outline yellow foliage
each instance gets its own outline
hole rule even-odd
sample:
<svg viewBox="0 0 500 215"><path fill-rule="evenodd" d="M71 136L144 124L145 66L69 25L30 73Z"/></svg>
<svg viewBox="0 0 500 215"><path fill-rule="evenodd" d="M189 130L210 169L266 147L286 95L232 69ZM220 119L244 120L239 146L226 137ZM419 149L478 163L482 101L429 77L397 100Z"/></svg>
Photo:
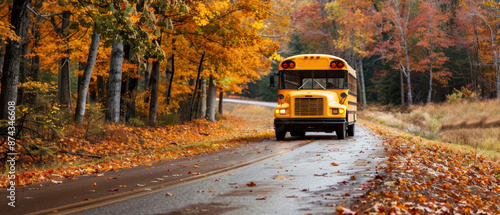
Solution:
<svg viewBox="0 0 500 215"><path fill-rule="evenodd" d="M12 30L13 28L11 24L9 23L7 23L2 20L0 20L0 38L1 40L5 40L5 38L16 41L20 40L20 37L16 35L14 31Z"/></svg>

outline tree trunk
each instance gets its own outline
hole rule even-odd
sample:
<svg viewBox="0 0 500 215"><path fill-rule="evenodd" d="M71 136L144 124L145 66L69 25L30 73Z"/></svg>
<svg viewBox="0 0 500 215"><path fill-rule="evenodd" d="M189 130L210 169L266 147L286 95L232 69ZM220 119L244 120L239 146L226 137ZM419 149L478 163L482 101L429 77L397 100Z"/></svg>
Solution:
<svg viewBox="0 0 500 215"><path fill-rule="evenodd" d="M76 75L78 76L77 85L77 96L80 93L83 79L83 73L80 75ZM79 62L79 70L84 71L85 71L86 63L87 62Z"/></svg>
<svg viewBox="0 0 500 215"><path fill-rule="evenodd" d="M29 38L29 33L28 31L30 23L30 17L29 19L30 14L28 13L22 22L25 22L21 25L25 26L26 30L22 32L21 38L26 38L22 40L21 56L20 73L19 82L23 84L24 83L26 83L27 79L27 72L29 59L27 56L28 52ZM24 105L26 102L25 91L25 87L21 87L18 91L17 105ZM28 7L30 6L29 4Z"/></svg>
<svg viewBox="0 0 500 215"><path fill-rule="evenodd" d="M13 106L17 100L17 93L18 89L19 69L21 57L21 42L28 37L22 35L27 35L28 27L26 24L25 19L29 19L29 11L26 9L31 5L31 1L25 0L14 0L11 12L11 24L15 30L15 34L21 37L21 41L16 41L8 39L8 43L6 48L2 73L0 99L0 119L6 119L10 116L9 111L9 106Z"/></svg>
<svg viewBox="0 0 500 215"><path fill-rule="evenodd" d="M432 97L431 99L432 94L432 90L433 74L433 70L432 65L433 67L433 62L431 59L430 66L430 72L429 85L429 89L428 94L427 103L431 103Z"/></svg>
<svg viewBox="0 0 500 215"><path fill-rule="evenodd" d="M361 81L361 94L362 98L363 108L366 108L367 106L366 92L365 85L364 77L363 64L362 57L360 57L359 60L360 79Z"/></svg>
<svg viewBox="0 0 500 215"><path fill-rule="evenodd" d="M70 50L68 44L68 48L66 51L67 56L61 59L61 64L59 72L59 79L58 83L59 89L59 100L60 104L64 105L71 106L70 102L71 96L70 98L71 93L70 89ZM68 33L66 29L69 25L69 20L72 12L67 11L63 11L62 20L62 25L59 33L67 43L67 39Z"/></svg>
<svg viewBox="0 0 500 215"><path fill-rule="evenodd" d="M125 121L127 121L132 118L135 118L136 116L135 110L136 106L135 100L136 98L138 83L138 78L134 78L128 77L128 87L127 92L128 90L127 97L127 111L125 117Z"/></svg>
<svg viewBox="0 0 500 215"><path fill-rule="evenodd" d="M427 103L431 103L432 99L432 91L433 73L433 60L434 62L433 55L433 25L432 27L433 21L433 14L432 12L430 13L429 26L430 40L430 68L429 73L430 71L429 84L429 88L427 100ZM433 7L432 9L434 9Z"/></svg>
<svg viewBox="0 0 500 215"><path fill-rule="evenodd" d="M3 57L4 59L3 54L4 54L3 45L1 45L5 42L1 39L3 38L0 38L0 66L3 65ZM0 71L2 71L1 68Z"/></svg>
<svg viewBox="0 0 500 215"><path fill-rule="evenodd" d="M150 88L151 83L150 82L150 75L149 71L150 63L148 62L147 61L146 68L144 75L144 91L152 90ZM149 94L147 93L145 93L144 98L144 102L147 103L149 102Z"/></svg>
<svg viewBox="0 0 500 215"><path fill-rule="evenodd" d="M199 65L198 69L198 73L195 82L195 88L192 95L191 99L190 108L189 116L189 120L192 120L194 115L194 111L196 95L198 90L198 85L200 77L201 71L202 71L203 61L205 54L202 54Z"/></svg>
<svg viewBox="0 0 500 215"><path fill-rule="evenodd" d="M410 107L412 106L412 102L411 81L411 72L409 58L408 48L405 40L404 45L406 61L407 82L408 90L407 94L408 100L408 107Z"/></svg>
<svg viewBox="0 0 500 215"><path fill-rule="evenodd" d="M105 86L106 84L104 80L104 77L100 75L98 75L97 78L97 87L96 85L97 91L97 96L98 102L105 104L106 98L106 88Z"/></svg>
<svg viewBox="0 0 500 215"><path fill-rule="evenodd" d="M207 98L207 114L206 118L207 120L212 122L215 123L215 117L216 109L215 111L216 97L216 86L215 81L212 76L211 78L210 76L209 84L209 88Z"/></svg>
<svg viewBox="0 0 500 215"><path fill-rule="evenodd" d="M400 85L401 89L400 87L401 95L401 107L404 107L405 106L404 97L405 99L404 93L405 95L404 90L404 68L401 64L400 69Z"/></svg>
<svg viewBox="0 0 500 215"><path fill-rule="evenodd" d="M31 77L32 81L37 82L39 78L38 78L40 71L40 59L38 55L35 55L31 60ZM35 104L37 97L37 92L33 92L29 94L28 93L27 100L30 105L31 104ZM35 47L37 46L35 45L34 45ZM36 42L35 43L36 45Z"/></svg>
<svg viewBox="0 0 500 215"><path fill-rule="evenodd" d="M172 54L171 59L171 73L169 81L169 86L166 97L166 102L168 106L170 103L170 98L173 82L175 71L175 63L174 65L175 56L176 55Z"/></svg>
<svg viewBox="0 0 500 215"><path fill-rule="evenodd" d="M151 77L150 81L151 89L151 95L149 113L149 124L153 127L156 123L157 114L158 100L158 96L159 92L158 92L159 72L160 63L159 61L155 61L152 66Z"/></svg>
<svg viewBox="0 0 500 215"><path fill-rule="evenodd" d="M106 107L106 115L105 120L108 122L114 123L117 125L119 124L120 116L120 102L121 84L122 74L123 52L123 46L121 38L114 38L113 41L112 50L110 64L110 70L108 84L108 89Z"/></svg>
<svg viewBox="0 0 500 215"><path fill-rule="evenodd" d="M23 41L22 45L20 70L19 83L24 84L22 83L26 83L27 79L27 78L28 58L27 56L28 52L28 45L29 41L26 40L27 41ZM17 105L24 105L26 102L25 91L25 87L22 87L18 89ZM27 23L24 25L29 25L29 19L26 19ZM26 37L28 36L27 34Z"/></svg>
<svg viewBox="0 0 500 215"><path fill-rule="evenodd" d="M127 96L130 76L128 74L135 72L130 70L123 73L122 74L122 80L121 85L122 83L121 89L120 104L120 114L125 121L126 123L128 119L125 119L126 117L128 102L128 94ZM125 44L127 45L124 45L124 59L129 63L131 63L131 47L129 44Z"/></svg>
<svg viewBox="0 0 500 215"><path fill-rule="evenodd" d="M199 104L199 108L200 106L197 116L197 118L204 118L206 117L207 107L207 80L204 78L203 78L199 81L201 82L200 87L201 90L200 91L199 100L200 98Z"/></svg>
<svg viewBox="0 0 500 215"><path fill-rule="evenodd" d="M92 36L91 43L89 48L89 52L85 69L83 74L81 83L79 87L80 89L78 93L75 115L74 119L77 123L82 124L84 123L84 119L87 96L90 82L93 69L95 64L99 43L100 38L100 34L94 30Z"/></svg>
<svg viewBox="0 0 500 215"><path fill-rule="evenodd" d="M220 88L219 99L219 115L222 116L223 114L223 98L224 92L222 88Z"/></svg>

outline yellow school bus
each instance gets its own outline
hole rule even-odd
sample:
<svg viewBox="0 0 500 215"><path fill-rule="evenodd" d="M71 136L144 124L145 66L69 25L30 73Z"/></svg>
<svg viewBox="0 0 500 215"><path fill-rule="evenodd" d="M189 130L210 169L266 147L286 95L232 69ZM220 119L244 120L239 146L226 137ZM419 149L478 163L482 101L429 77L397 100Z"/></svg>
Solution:
<svg viewBox="0 0 500 215"><path fill-rule="evenodd" d="M304 136L306 132L323 132L332 133L335 131L338 139L345 139L346 135L353 136L355 127L357 106L357 86L356 71L351 68L344 59L335 56L319 54L308 54L304 55L298 55L289 57L280 62L278 74L271 74L270 86L275 86L274 76L278 75L278 104L275 109L275 113L274 126L277 140L284 140L286 133L290 132L291 136Z"/></svg>

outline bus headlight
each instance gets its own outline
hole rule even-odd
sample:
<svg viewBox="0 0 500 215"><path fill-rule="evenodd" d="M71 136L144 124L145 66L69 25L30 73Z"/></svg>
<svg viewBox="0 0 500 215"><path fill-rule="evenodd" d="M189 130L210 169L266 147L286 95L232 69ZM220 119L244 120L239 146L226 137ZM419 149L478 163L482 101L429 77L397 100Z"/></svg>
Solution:
<svg viewBox="0 0 500 215"><path fill-rule="evenodd" d="M336 115L343 114L345 112L344 109L340 108L332 108L332 115Z"/></svg>
<svg viewBox="0 0 500 215"><path fill-rule="evenodd" d="M280 109L279 112L281 115L285 115L286 113L286 109Z"/></svg>

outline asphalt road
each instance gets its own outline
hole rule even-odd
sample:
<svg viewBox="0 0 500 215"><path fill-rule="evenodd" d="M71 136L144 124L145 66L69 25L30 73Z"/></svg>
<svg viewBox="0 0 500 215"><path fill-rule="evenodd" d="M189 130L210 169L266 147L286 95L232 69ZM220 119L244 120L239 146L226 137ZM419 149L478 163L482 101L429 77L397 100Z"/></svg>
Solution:
<svg viewBox="0 0 500 215"><path fill-rule="evenodd" d="M271 157L244 167L238 168L199 180L167 187L150 194L109 205L84 211L77 214L219 214L302 214L306 213L321 214L332 214L339 204L356 203L357 197L365 193L369 179L373 179L377 173L377 163L385 159L382 145L380 140L364 128L358 128L357 136L344 140L337 140L334 136L317 133L302 139L295 139L282 142L269 141L247 145L238 154L254 153L261 154L255 149L259 147L270 148L278 146L284 150L274 149Z"/></svg>
<svg viewBox="0 0 500 215"><path fill-rule="evenodd" d="M18 189L16 196L17 200L15 209L7 207L7 198L0 199L0 214L49 214L53 213L64 214L188 214L192 213L213 214L295 214L312 213L317 214L334 212L339 204L343 205L357 201L356 197L366 192L367 180L373 179L377 172L377 163L385 159L385 155L380 138L371 133L369 129L357 126L356 136L339 141L334 134L310 133L304 138L287 137L285 141L268 140L261 142L251 143L209 154L128 169L105 173L100 178L93 175L82 176L72 180L65 180L60 184L47 183L37 184ZM6 190L1 190L0 195L7 196Z"/></svg>

